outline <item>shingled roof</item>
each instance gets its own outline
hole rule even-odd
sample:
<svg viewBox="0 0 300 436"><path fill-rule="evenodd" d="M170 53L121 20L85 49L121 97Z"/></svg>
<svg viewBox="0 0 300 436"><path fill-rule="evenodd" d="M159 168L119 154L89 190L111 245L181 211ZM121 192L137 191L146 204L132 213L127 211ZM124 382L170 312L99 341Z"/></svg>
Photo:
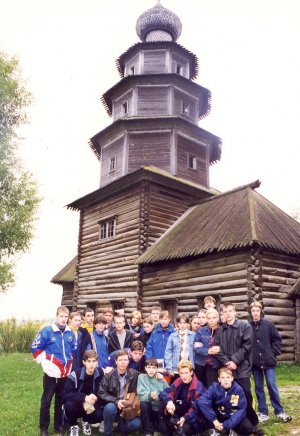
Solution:
<svg viewBox="0 0 300 436"><path fill-rule="evenodd" d="M143 264L220 252L228 250L257 246L290 255L300 255L300 224L293 219L261 195L251 188L258 186L254 183L251 187L247 186L203 200L197 205L189 209L185 215L181 218L151 247L139 258L138 263Z"/></svg>
<svg viewBox="0 0 300 436"><path fill-rule="evenodd" d="M70 282L70 283L74 282L76 269L77 261L77 256L76 256L60 271L52 278L51 282L57 284L67 283Z"/></svg>

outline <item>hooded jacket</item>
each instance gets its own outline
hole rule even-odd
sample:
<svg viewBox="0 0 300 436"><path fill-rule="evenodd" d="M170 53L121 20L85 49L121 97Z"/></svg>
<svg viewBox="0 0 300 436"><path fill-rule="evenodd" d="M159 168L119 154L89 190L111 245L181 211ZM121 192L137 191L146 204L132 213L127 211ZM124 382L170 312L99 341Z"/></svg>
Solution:
<svg viewBox="0 0 300 436"><path fill-rule="evenodd" d="M31 347L31 351L36 362L42 366L43 370L48 376L56 378L62 378L67 376L71 370L73 358L73 354L75 354L77 346L76 341L75 334L67 324L63 333L60 331L57 325L54 322L52 325L44 327L36 336Z"/></svg>

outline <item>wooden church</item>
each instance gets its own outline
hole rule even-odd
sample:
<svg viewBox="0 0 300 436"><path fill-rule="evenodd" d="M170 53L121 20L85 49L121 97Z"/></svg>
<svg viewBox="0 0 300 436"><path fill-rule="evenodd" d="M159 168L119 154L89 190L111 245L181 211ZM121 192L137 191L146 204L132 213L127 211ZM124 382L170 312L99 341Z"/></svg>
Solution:
<svg viewBox="0 0 300 436"><path fill-rule="evenodd" d="M260 185L258 181L224 193L211 189L209 181L209 167L221 158L221 139L198 126L198 122L209 113L211 92L194 82L198 72L198 61L196 56L176 42L181 32L181 19L158 3L138 18L136 26L137 33L141 41L131 47L116 60L121 80L102 96L102 101L113 123L92 137L90 144L100 164L100 185L98 189L72 202L68 207L80 212L78 255L51 280L63 286L62 303L74 310L88 306L98 310L109 305L114 309L124 307L127 314L138 307L147 316L152 305L159 305L170 312L173 319L180 313L195 314L207 295L213 295L219 303L230 301L235 303L240 317L247 320L249 303L255 298L263 303L266 316L276 324L284 340L282 361L300 360L300 225L254 190Z"/></svg>

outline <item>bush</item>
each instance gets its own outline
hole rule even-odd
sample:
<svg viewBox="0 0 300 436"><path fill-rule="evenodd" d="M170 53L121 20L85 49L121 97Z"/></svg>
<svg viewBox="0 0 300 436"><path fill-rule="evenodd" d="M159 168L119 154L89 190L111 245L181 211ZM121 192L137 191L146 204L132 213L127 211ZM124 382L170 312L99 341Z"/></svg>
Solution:
<svg viewBox="0 0 300 436"><path fill-rule="evenodd" d="M15 352L26 353L30 352L31 344L36 334L40 329L43 323L39 321L21 321L19 322L13 318L5 321L0 321L0 352L9 353Z"/></svg>

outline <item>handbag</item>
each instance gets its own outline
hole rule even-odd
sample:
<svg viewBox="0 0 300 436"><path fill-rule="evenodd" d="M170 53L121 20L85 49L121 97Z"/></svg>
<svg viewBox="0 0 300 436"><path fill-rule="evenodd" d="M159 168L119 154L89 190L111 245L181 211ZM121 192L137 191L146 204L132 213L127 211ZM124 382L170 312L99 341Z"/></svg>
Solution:
<svg viewBox="0 0 300 436"><path fill-rule="evenodd" d="M128 394L129 382L127 382L125 388L124 395L123 399L127 402L121 413L121 417L125 420L131 420L138 416L140 416L141 412L140 403L140 399L137 393L133 392L129 393Z"/></svg>

